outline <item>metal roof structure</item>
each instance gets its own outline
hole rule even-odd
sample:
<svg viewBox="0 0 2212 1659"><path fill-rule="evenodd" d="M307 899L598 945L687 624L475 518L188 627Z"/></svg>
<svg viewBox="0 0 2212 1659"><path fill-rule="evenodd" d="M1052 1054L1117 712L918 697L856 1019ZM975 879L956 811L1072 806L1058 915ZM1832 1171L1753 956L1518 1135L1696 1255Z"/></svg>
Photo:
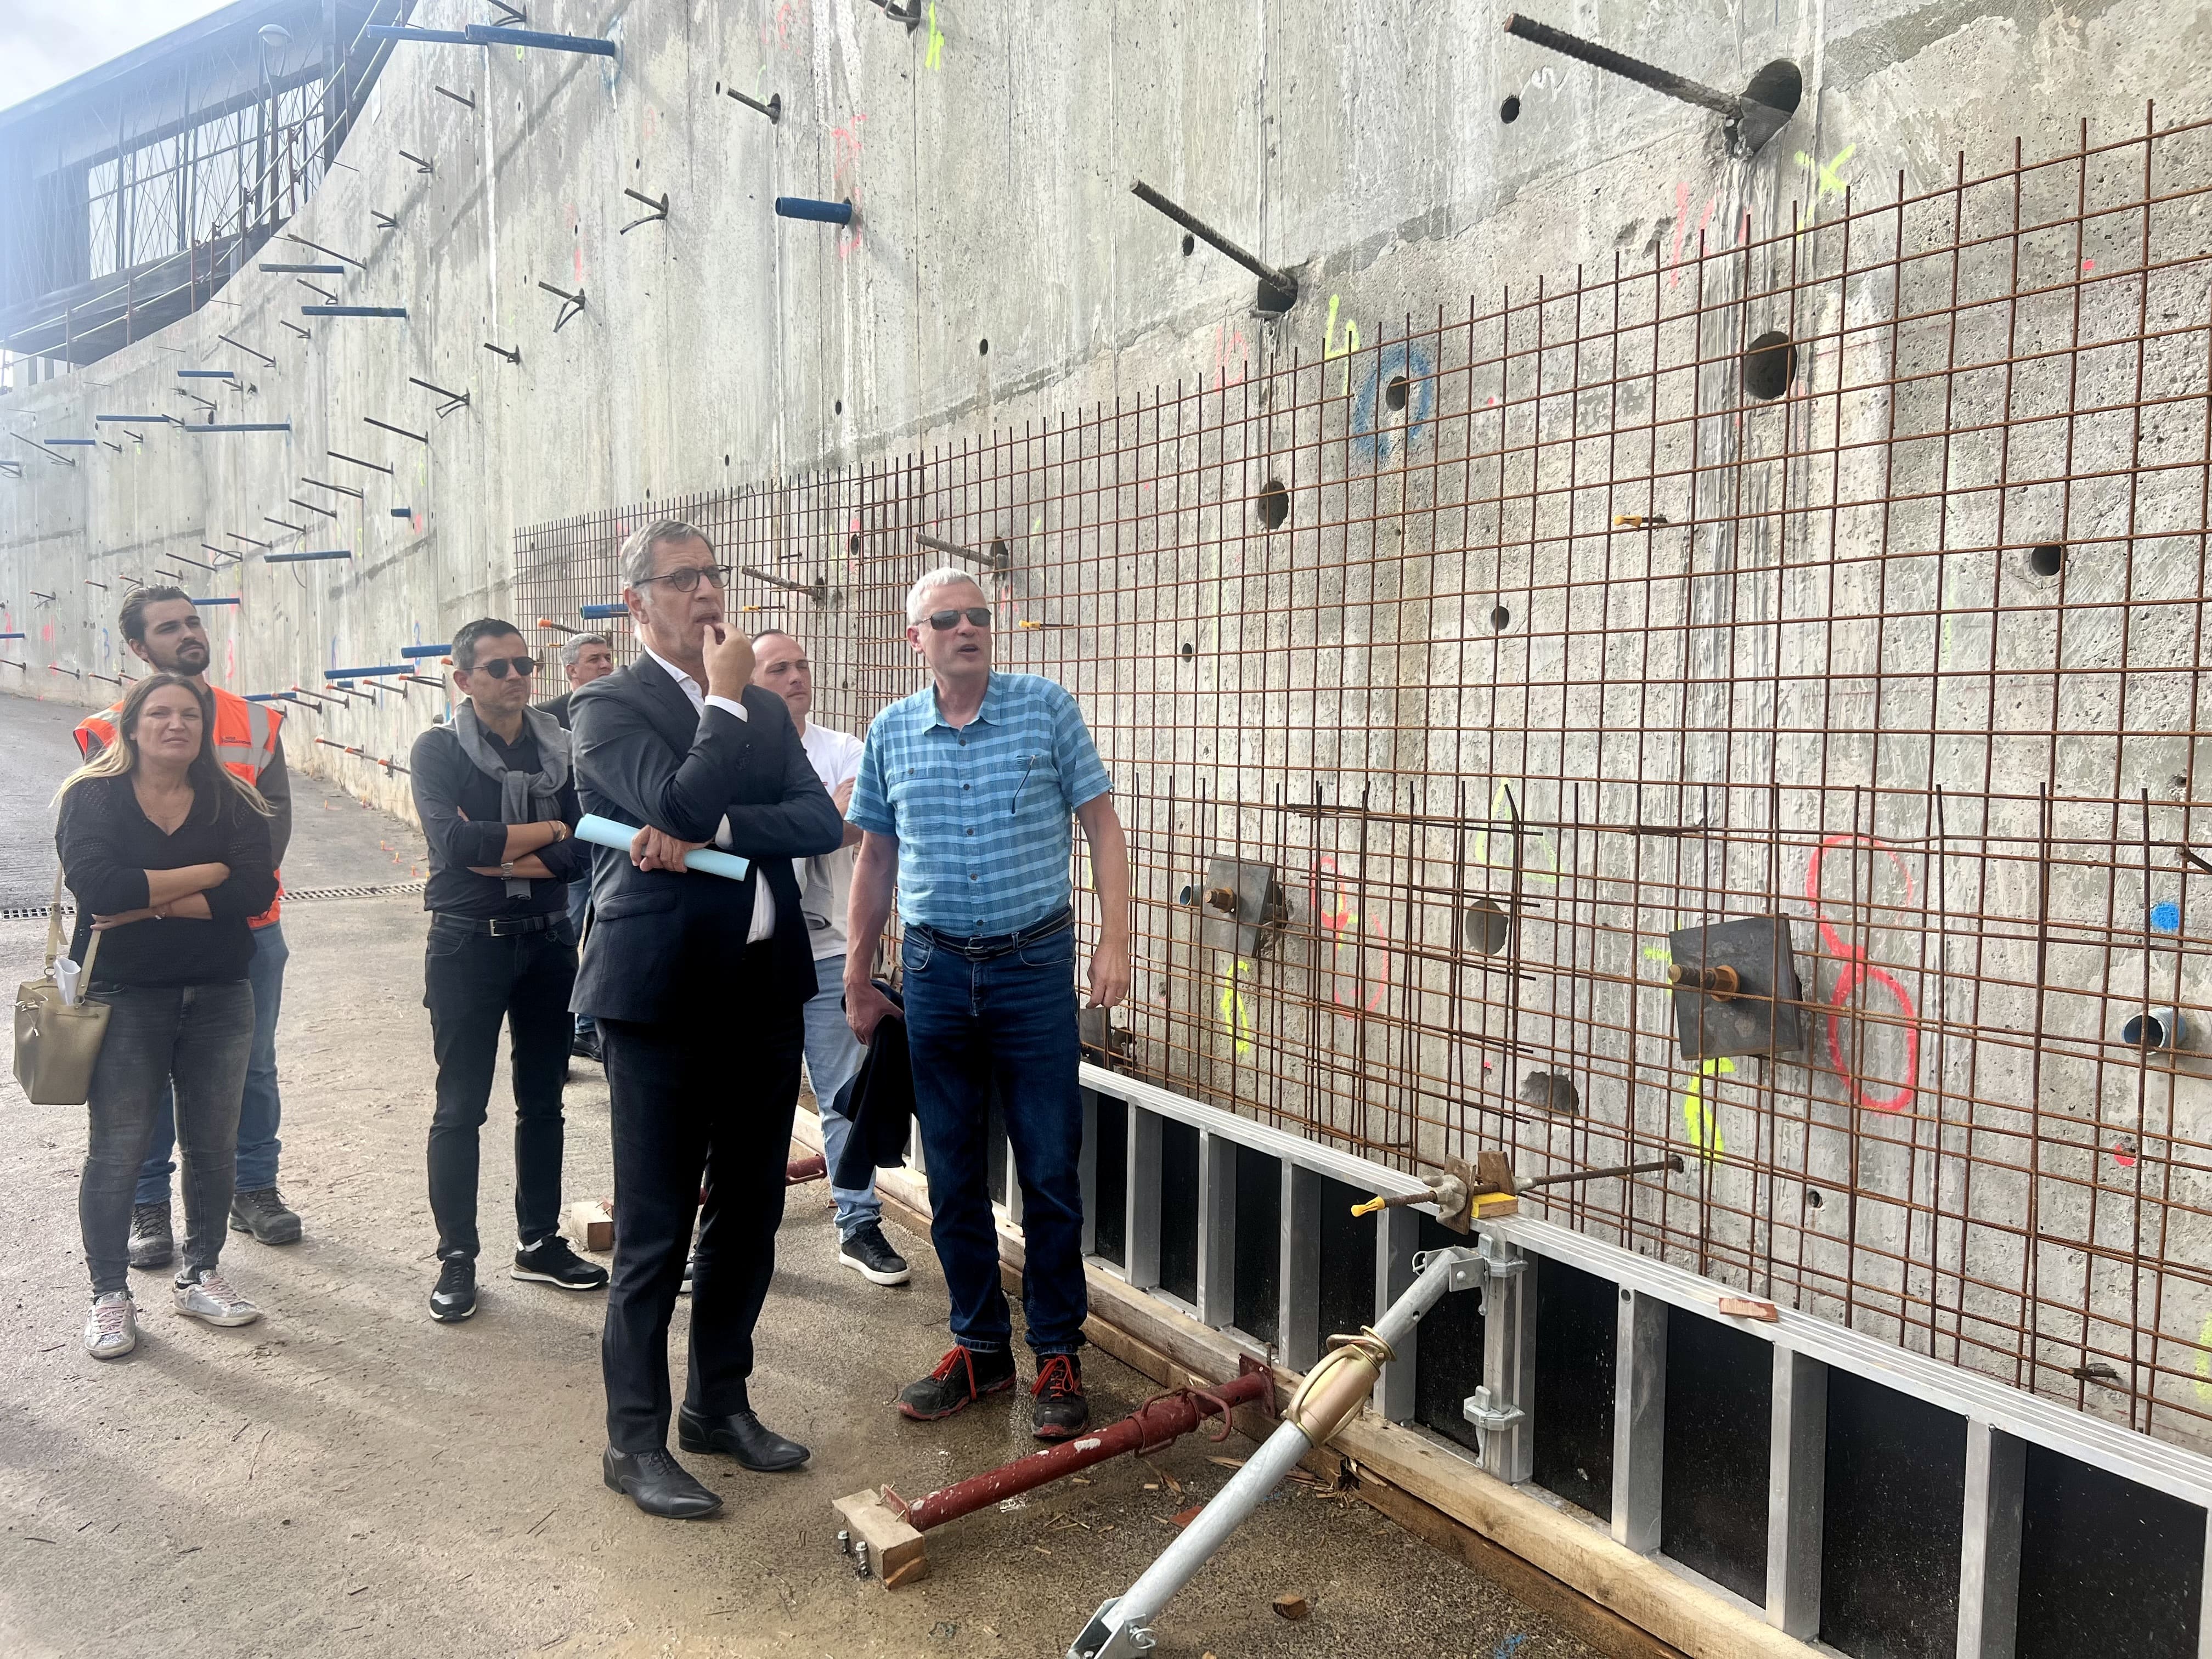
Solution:
<svg viewBox="0 0 2212 1659"><path fill-rule="evenodd" d="M362 33L380 9L388 22L412 9L407 0L241 0L0 112L0 349L88 364L198 309L309 197L325 173L389 47Z"/></svg>

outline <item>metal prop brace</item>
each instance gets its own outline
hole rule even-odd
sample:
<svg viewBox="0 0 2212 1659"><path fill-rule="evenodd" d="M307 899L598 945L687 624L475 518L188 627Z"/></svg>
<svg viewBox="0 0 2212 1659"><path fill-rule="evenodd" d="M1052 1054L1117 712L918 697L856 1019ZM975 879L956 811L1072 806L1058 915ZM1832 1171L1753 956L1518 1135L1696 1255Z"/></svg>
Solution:
<svg viewBox="0 0 2212 1659"><path fill-rule="evenodd" d="M1313 1369L1284 1411L1284 1422L1125 1594L1105 1602L1066 1650L1066 1659L1134 1659L1156 1646L1152 1626L1158 1614L1309 1450L1325 1444L1359 1412L1380 1376L1381 1367L1447 1291L1482 1286L1495 1265L1478 1251L1455 1247L1416 1256L1417 1279L1373 1327L1355 1336L1332 1336L1332 1348Z"/></svg>

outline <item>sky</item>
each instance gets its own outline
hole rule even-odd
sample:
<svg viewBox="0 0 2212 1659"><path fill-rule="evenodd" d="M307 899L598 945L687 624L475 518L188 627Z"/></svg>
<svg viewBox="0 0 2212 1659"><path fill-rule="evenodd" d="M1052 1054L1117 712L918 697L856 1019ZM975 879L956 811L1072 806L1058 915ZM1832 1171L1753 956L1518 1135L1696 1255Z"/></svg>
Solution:
<svg viewBox="0 0 2212 1659"><path fill-rule="evenodd" d="M0 109L10 106L228 3L230 0L0 0Z"/></svg>

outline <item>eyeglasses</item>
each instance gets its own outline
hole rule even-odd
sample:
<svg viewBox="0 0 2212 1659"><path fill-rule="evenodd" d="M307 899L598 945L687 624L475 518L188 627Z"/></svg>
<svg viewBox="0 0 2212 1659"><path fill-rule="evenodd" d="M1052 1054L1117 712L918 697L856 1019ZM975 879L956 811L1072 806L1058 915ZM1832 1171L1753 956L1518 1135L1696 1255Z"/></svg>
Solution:
<svg viewBox="0 0 2212 1659"><path fill-rule="evenodd" d="M519 678L528 678L535 672L539 665L537 659L525 655L513 658L489 659L477 661L471 672L486 673L496 680L504 680L511 671Z"/></svg>
<svg viewBox="0 0 2212 1659"><path fill-rule="evenodd" d="M654 582L666 583L678 593L689 593L696 591L702 579L718 589L723 588L732 567L725 565L712 565L705 567L688 566L666 573L646 578L633 586L641 586Z"/></svg>
<svg viewBox="0 0 2212 1659"><path fill-rule="evenodd" d="M988 628L991 624L993 613L988 607L977 606L959 610L946 610L930 614L926 620L935 631L948 631L957 626L963 618L976 628Z"/></svg>

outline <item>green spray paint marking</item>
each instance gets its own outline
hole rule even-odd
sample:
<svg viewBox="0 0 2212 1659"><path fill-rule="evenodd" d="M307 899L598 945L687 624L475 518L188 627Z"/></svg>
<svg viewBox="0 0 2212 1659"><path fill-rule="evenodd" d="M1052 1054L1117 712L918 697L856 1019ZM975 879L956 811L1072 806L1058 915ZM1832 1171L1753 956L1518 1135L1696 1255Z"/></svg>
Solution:
<svg viewBox="0 0 2212 1659"><path fill-rule="evenodd" d="M935 0L932 0L927 11L928 35L925 67L933 71L940 70L942 66L942 52L945 38L938 25Z"/></svg>

